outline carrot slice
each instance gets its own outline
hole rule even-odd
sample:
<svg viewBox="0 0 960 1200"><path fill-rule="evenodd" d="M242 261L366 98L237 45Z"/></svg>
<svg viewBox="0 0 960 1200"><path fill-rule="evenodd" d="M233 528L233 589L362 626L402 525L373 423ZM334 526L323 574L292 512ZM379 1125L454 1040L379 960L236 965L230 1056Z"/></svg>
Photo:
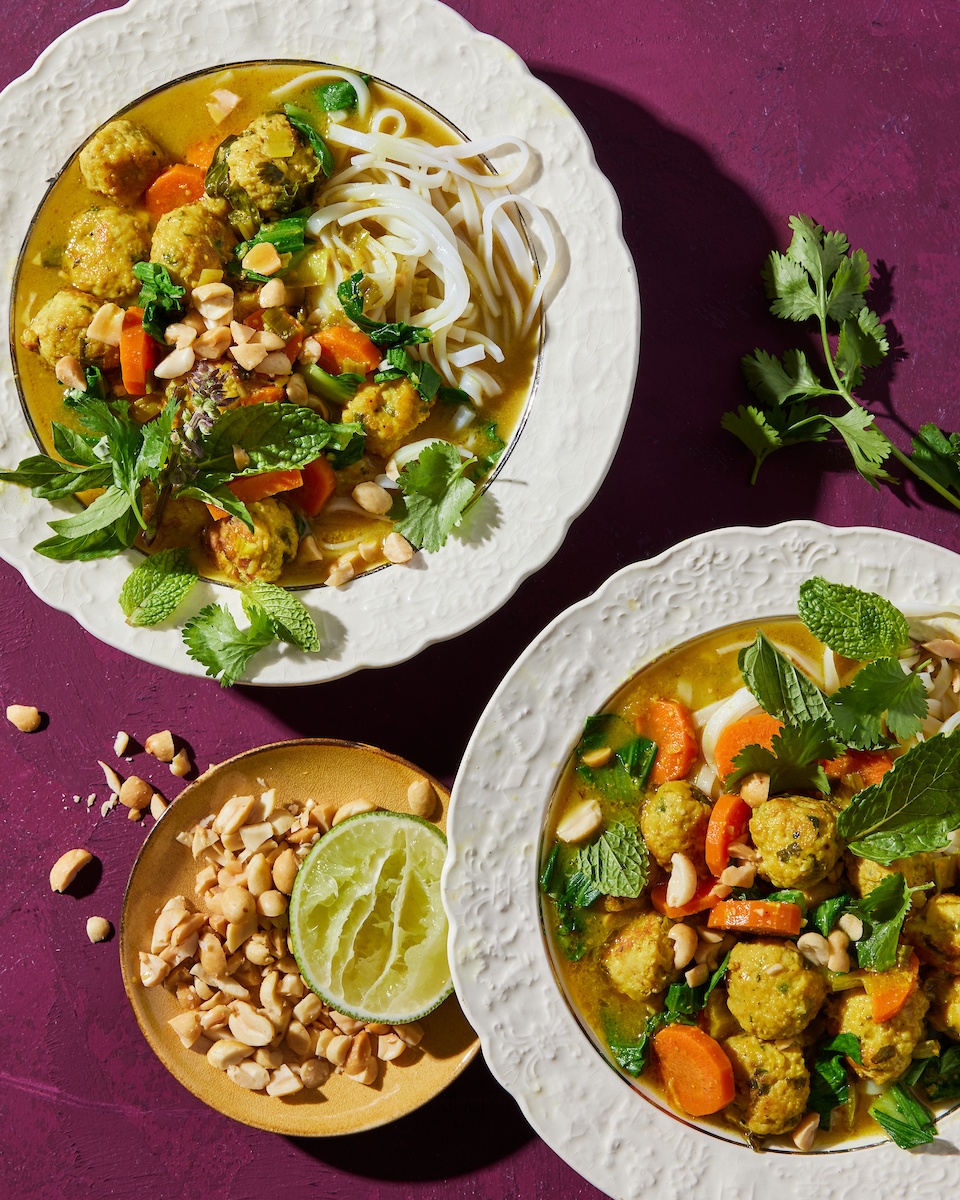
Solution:
<svg viewBox="0 0 960 1200"><path fill-rule="evenodd" d="M718 1042L696 1026L673 1024L659 1031L653 1039L653 1050L663 1086L672 1104L691 1116L704 1116L720 1111L734 1100L735 1089L732 1065Z"/></svg>
<svg viewBox="0 0 960 1200"><path fill-rule="evenodd" d="M917 989L919 980L919 959L912 950L904 966L898 965L882 972L866 973L863 981L865 990L871 1001L871 1013L875 1023L882 1023L889 1020L900 1012Z"/></svg>
<svg viewBox="0 0 960 1200"><path fill-rule="evenodd" d="M299 488L290 492L287 498L288 502L298 508L307 516L316 516L335 491L336 485L336 477L334 469L327 459L322 456L305 465L302 469L303 483Z"/></svg>
<svg viewBox="0 0 960 1200"><path fill-rule="evenodd" d="M247 406L262 403L278 403L284 399L285 393L283 388L271 385L258 388L240 400L240 406Z"/></svg>
<svg viewBox="0 0 960 1200"><path fill-rule="evenodd" d="M873 751L865 751L849 749L838 757L823 763L827 777L839 779L846 775L858 774L866 787L878 783L893 766L893 760L889 753L883 750Z"/></svg>
<svg viewBox="0 0 960 1200"><path fill-rule="evenodd" d="M196 166L184 163L176 163L161 172L145 191L145 203L150 217L155 221L167 212L200 199L204 193L204 171Z"/></svg>
<svg viewBox="0 0 960 1200"><path fill-rule="evenodd" d="M298 468L265 472L258 475L240 477L229 482L227 486L237 498L245 503L261 500L282 492L288 492L300 487L302 483L302 473ZM226 511L213 504L207 504L208 509L216 521L228 516Z"/></svg>
<svg viewBox="0 0 960 1200"><path fill-rule="evenodd" d="M799 905L788 902L770 902L759 900L729 900L718 903L711 911L708 920L708 927L748 933L794 936L800 932L803 917Z"/></svg>
<svg viewBox="0 0 960 1200"><path fill-rule="evenodd" d="M185 163L199 168L205 172L211 164L217 148L223 140L221 134L217 134L198 141L191 145L184 156Z"/></svg>
<svg viewBox="0 0 960 1200"><path fill-rule="evenodd" d="M737 794L725 794L720 796L713 807L706 832L705 849L706 865L713 875L718 876L729 866L731 844L742 840L747 835L748 825L752 810Z"/></svg>
<svg viewBox="0 0 960 1200"><path fill-rule="evenodd" d="M767 713L761 712L743 718L732 723L723 730L717 739L715 753L718 774L723 780L734 770L734 759L746 746L755 744L770 749L773 738L782 728L782 723Z"/></svg>
<svg viewBox="0 0 960 1200"><path fill-rule="evenodd" d="M667 882L661 882L651 887L650 898L654 908L672 919L680 919L711 908L720 902L721 898L714 890L719 883L716 879L707 877L698 881L697 887L691 900L680 906L668 906L666 902Z"/></svg>
<svg viewBox="0 0 960 1200"><path fill-rule="evenodd" d="M637 732L656 743L657 753L650 776L650 782L655 786L674 780L684 779L689 773L699 753L698 744L690 710L680 701L662 698L653 700L637 715L635 722Z"/></svg>
<svg viewBox="0 0 960 1200"><path fill-rule="evenodd" d="M335 325L320 331L313 335L323 349L318 364L328 373L339 374L359 368L361 374L376 370L384 356L367 335L361 331L345 325Z"/></svg>
<svg viewBox="0 0 960 1200"><path fill-rule="evenodd" d="M143 309L131 306L124 314L121 331L120 350L121 376L123 385L128 394L135 396L144 396L147 390L147 378L157 361L157 345L153 338L144 330L142 323Z"/></svg>

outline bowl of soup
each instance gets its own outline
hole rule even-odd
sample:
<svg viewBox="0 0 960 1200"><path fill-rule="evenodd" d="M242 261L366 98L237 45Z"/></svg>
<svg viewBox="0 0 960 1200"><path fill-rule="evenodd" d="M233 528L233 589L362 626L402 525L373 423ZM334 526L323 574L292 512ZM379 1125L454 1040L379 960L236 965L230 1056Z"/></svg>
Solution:
<svg viewBox="0 0 960 1200"><path fill-rule="evenodd" d="M218 63L200 29L171 33L137 86L107 70L83 111L52 112L36 98L77 68L59 45L4 96L14 127L33 96L36 185L12 193L11 245L22 232L10 308L11 366L3 390L15 436L5 450L2 499L18 532L6 553L41 592L142 657L231 682L241 674L221 668L213 642L270 643L242 677L259 682L308 682L400 658L487 610L536 565L526 550L518 555L518 576L500 556L495 572L482 563L502 529L528 517L530 473L546 476L556 420L536 416L538 398L570 346L547 347L545 313L577 278L568 253L579 236L573 210L560 216L570 172L544 163L544 124L565 129L575 155L590 156L576 123L515 59L477 37L477 54L534 107L478 104L462 72L426 70L369 34L369 58L352 67L358 48L346 16L324 25L323 53L291 55L264 7L254 7L253 24L231 39L232 61ZM588 474L601 478L622 426L637 364L621 356L620 395ZM109 42L107 25L150 24L147 0L68 34L73 52ZM423 45L442 44L452 15L438 5L424 8ZM562 453L575 454L578 400L566 401ZM591 166L604 221L620 219L609 187ZM564 493L558 534L587 498ZM458 599L440 576L476 576ZM431 622L424 624L421 589L431 596ZM525 466L520 433L536 444ZM637 330L622 306L615 323ZM193 631L179 647L175 631L186 624ZM403 619L401 596L418 619Z"/></svg>
<svg viewBox="0 0 960 1200"><path fill-rule="evenodd" d="M917 1161L894 1144L949 1146L956 1034L950 1023L952 911L957 905L952 800L932 832L921 763L955 755L955 618L949 615L960 576L954 554L900 535L795 522L769 529L715 530L617 574L594 596L560 616L522 656L482 718L454 791L447 884L456 986L495 1072L546 1139L583 1175L613 1195L698 1194L691 1180L710 1174L758 1183L772 1170L789 1196L840 1185L855 1150L857 1170L908 1181ZM849 641L837 653L800 620L806 595L815 588L882 595L907 619L887 643L857 658ZM874 684L885 671L907 707L881 711Z"/></svg>

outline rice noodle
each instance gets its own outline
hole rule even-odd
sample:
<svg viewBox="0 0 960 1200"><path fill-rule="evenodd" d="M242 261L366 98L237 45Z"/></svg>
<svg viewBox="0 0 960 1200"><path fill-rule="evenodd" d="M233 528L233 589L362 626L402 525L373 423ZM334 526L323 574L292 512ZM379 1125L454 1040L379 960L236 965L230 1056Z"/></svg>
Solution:
<svg viewBox="0 0 960 1200"><path fill-rule="evenodd" d="M701 739L701 751L706 762L715 768L716 764L715 751L717 740L724 729L735 721L761 710L754 697L745 685L723 701L709 719L704 727Z"/></svg>
<svg viewBox="0 0 960 1200"><path fill-rule="evenodd" d="M319 68L299 75L271 92L271 97L280 100L282 97L292 95L313 84L333 80L343 80L351 84L357 96L357 115L364 119L371 102L370 89L360 74L341 68Z"/></svg>

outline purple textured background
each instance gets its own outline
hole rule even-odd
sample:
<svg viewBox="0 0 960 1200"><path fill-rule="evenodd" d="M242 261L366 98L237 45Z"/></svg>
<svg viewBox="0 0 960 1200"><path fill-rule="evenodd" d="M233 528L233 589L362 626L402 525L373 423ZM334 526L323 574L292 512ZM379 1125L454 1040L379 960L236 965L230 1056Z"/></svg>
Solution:
<svg viewBox="0 0 960 1200"><path fill-rule="evenodd" d="M105 819L70 799L104 787L94 760L109 756L117 728L140 737L166 726L188 738L200 767L251 746L301 735L342 736L385 746L450 779L484 703L518 653L549 620L620 567L705 528L804 517L891 527L957 548L960 517L909 485L875 492L850 472L845 454L821 446L787 450L767 463L756 489L748 486L748 455L717 426L721 412L745 400L737 360L757 344L776 350L797 334L767 314L757 274L768 249L786 243L786 216L800 210L845 233L882 267L879 305L902 349L866 391L894 438L927 419L956 429L960 268L953 243L960 190L960 154L954 121L960 72L960 14L956 5L820 0L554 1L544 7L510 0L459 0L454 4L472 23L513 46L580 118L621 198L627 238L637 261L643 296L643 347L637 395L620 452L594 505L575 524L559 554L483 627L395 668L305 690L220 690L218 686L156 671L104 646L37 600L13 570L0 563L0 703L32 702L49 715L49 727L25 737L0 720L4 778L0 808L3 952L0 960L0 1190L2 1197L163 1197L247 1200L272 1194L398 1200L599 1196L537 1138L479 1060L442 1098L387 1130L346 1139L302 1142L241 1129L206 1109L168 1076L144 1043L124 998L114 942L91 947L82 932L88 914L118 920L123 888L144 831L115 812ZM0 85L23 73L55 35L109 4L92 0L37 0L6 10ZM59 853L77 843L90 847L104 864L94 891L82 898L51 896L46 874ZM147 774L169 793L170 776L160 767Z"/></svg>

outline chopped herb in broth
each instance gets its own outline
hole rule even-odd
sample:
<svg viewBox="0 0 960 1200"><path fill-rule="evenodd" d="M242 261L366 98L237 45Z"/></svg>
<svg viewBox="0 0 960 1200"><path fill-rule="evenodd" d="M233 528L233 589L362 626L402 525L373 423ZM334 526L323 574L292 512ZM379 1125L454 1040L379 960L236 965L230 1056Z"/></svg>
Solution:
<svg viewBox="0 0 960 1200"><path fill-rule="evenodd" d="M544 846L541 908L565 990L582 1019L621 1071L652 1086L680 1113L735 1128L755 1147L786 1137L801 1151L880 1129L903 1148L931 1142L936 1130L930 1107L960 1097L960 896L956 881L960 791L960 643L948 617L915 628L882 597L814 579L802 586L798 620L723 629L681 648L641 671L601 713L589 717L553 801Z"/></svg>

